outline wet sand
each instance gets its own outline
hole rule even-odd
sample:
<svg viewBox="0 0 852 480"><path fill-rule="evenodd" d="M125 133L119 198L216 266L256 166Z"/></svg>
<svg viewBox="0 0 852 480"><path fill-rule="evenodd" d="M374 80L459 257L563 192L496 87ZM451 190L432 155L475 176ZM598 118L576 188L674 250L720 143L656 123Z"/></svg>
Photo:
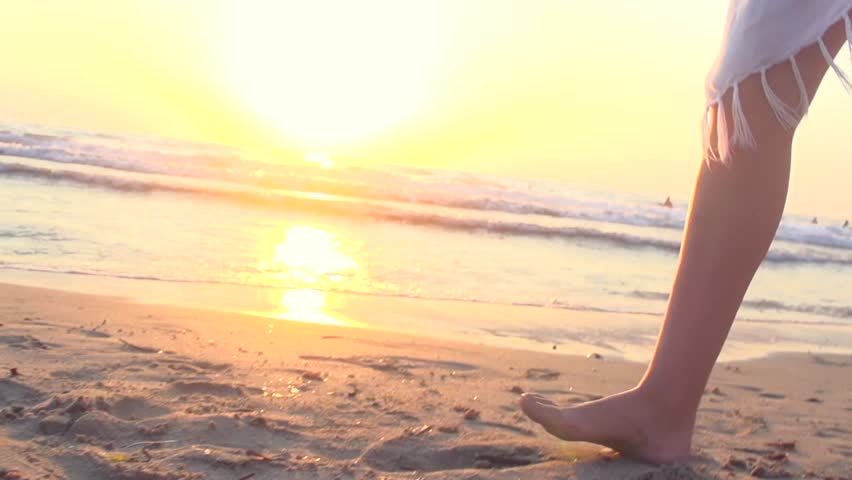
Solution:
<svg viewBox="0 0 852 480"><path fill-rule="evenodd" d="M119 299L0 284L0 479L363 479L543 479L850 478L852 460L852 356L789 354L717 365L700 408L692 459L685 465L658 467L630 461L593 445L555 440L521 414L516 402L521 391L539 391L571 405L631 387L645 366L612 358L523 351L361 329L272 320L236 314L129 303ZM375 311L383 310L382 299L375 299Z"/></svg>

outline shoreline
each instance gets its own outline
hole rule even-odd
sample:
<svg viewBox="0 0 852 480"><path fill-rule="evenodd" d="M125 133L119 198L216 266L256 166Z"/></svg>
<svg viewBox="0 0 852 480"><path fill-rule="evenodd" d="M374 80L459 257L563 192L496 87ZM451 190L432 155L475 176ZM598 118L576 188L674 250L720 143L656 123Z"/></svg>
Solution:
<svg viewBox="0 0 852 480"><path fill-rule="evenodd" d="M815 478L843 478L852 463L852 397L852 355L779 354L756 360L725 362L715 368L699 413L692 458L685 466L655 467L618 458L594 445L555 440L521 414L517 405L518 391L540 391L567 405L630 388L643 372L644 365L605 356L601 359L547 352L536 352L368 329L271 320L238 314L126 302L120 299L13 285L0 285L0 408L0 468L21 473L20 478L167 480L204 478L230 480L241 478L364 479L540 478L545 479L678 479L749 478L755 468L798 476L811 472ZM780 452L769 443L795 441L794 448ZM381 314L385 301L374 300L370 309Z"/></svg>
<svg viewBox="0 0 852 480"><path fill-rule="evenodd" d="M414 298L366 294L214 284L179 283L59 273L0 270L0 283L96 295L107 292L128 302L146 305L164 305L249 315L273 321L283 320L357 327L448 340L457 340L496 347L574 355L598 354L645 364L650 359L662 319L661 315L610 312L449 300ZM836 322L818 323L738 319L720 356L720 362L751 360L784 353L816 353L852 355L852 325Z"/></svg>

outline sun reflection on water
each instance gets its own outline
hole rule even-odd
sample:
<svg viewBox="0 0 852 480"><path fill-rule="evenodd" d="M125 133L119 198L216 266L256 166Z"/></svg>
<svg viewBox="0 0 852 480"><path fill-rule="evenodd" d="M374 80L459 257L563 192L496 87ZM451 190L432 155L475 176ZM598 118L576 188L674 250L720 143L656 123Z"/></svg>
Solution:
<svg viewBox="0 0 852 480"><path fill-rule="evenodd" d="M324 291L349 278L357 276L363 269L344 248L343 243L336 234L320 228L303 225L293 225L284 232L283 238L271 248L271 257L269 261L259 263L259 269L283 281L285 287L293 288L281 293L270 316L281 319L330 325L360 326L359 323L346 319L338 313L331 314L334 306L328 304L333 295Z"/></svg>
<svg viewBox="0 0 852 480"><path fill-rule="evenodd" d="M272 258L271 265L280 269L285 276L292 280L305 285L314 285L338 281L343 277L354 272L360 267L351 257L342 251L341 244L336 235L328 231L314 227L300 225L296 225L289 228L285 233L284 240L277 244Z"/></svg>
<svg viewBox="0 0 852 480"><path fill-rule="evenodd" d="M324 309L327 307L327 293L315 290L290 290L282 293L280 300L281 311L275 316L278 318L288 320L321 324L327 325L350 326L357 326L357 323L331 314Z"/></svg>

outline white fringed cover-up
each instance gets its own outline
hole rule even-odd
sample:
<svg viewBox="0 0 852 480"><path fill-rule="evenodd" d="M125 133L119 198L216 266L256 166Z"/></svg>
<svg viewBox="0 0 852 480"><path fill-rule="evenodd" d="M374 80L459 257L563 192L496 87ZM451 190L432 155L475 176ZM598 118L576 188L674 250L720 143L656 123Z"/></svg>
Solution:
<svg viewBox="0 0 852 480"><path fill-rule="evenodd" d="M850 55L852 53L852 0L730 0L723 44L706 81L707 106L705 111L704 140L705 155L708 161L716 160L728 163L733 146L755 147L755 143L747 118L743 111L738 86L741 81L755 73L761 73L763 90L779 121L787 127L792 127L807 111L810 100L807 96L794 55L807 46L818 44L827 62L839 77L848 91L852 94L852 81L834 61L822 40L823 35L829 27L842 20L845 24ZM783 62L790 62L799 85L800 100L798 105L788 105L775 95L766 79L766 69ZM721 99L730 89L733 125L727 125L725 107ZM711 140L715 130L715 142Z"/></svg>

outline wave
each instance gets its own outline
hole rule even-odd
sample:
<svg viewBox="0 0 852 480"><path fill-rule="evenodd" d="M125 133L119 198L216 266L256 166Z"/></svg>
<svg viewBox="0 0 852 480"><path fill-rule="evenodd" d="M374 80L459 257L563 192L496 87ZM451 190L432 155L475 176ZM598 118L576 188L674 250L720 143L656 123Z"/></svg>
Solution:
<svg viewBox="0 0 852 480"><path fill-rule="evenodd" d="M770 300L745 300L742 305L757 310L770 310L806 313L839 318L852 318L852 307L844 306L808 305L809 304L795 305L789 305L781 302Z"/></svg>
<svg viewBox="0 0 852 480"><path fill-rule="evenodd" d="M556 218L570 218L630 225L678 229L683 225L682 212L672 212L652 205L644 212L621 210L605 203L566 201L557 197L545 199L462 173L433 172L405 167L387 167L370 169L361 167L343 167L333 174L309 165L271 165L264 162L250 161L229 150L213 152L179 151L161 151L151 147L128 149L77 144L61 136L5 133L0 132L0 155L37 159L68 164L93 166L123 171L232 182L236 184L274 189L297 190L363 199L383 200L477 211L489 211L523 215L537 215Z"/></svg>
<svg viewBox="0 0 852 480"><path fill-rule="evenodd" d="M125 171L231 182L242 186L310 192L372 200L385 200L466 210L571 219L682 231L686 213L682 206L667 210L647 199L590 193L562 185L485 177L466 173L407 167L355 167L342 164L329 171L302 161L299 153L281 151L253 153L226 146L157 138L134 137L49 129L43 127L11 125L0 131L0 154L38 159L69 164L80 164ZM807 245L852 250L852 231L836 226L812 225L808 220L785 217L776 236L778 240Z"/></svg>
<svg viewBox="0 0 852 480"><path fill-rule="evenodd" d="M628 233L610 231L584 226L551 226L525 222L515 222L427 212L389 206L386 204L336 196L309 194L300 192L254 189L222 183L198 182L135 178L67 170L59 170L16 163L0 163L0 176L70 183L85 187L94 187L129 193L147 193L160 192L199 196L260 206L268 208L284 209L347 217L358 216L380 221L476 233L582 241L602 242L628 249L647 248L674 255L679 254L680 242ZM809 263L820 264L852 265L852 256L815 250L790 251L775 247L766 257L766 261L781 264Z"/></svg>
<svg viewBox="0 0 852 480"><path fill-rule="evenodd" d="M804 304L794 305L784 303L779 301L763 299L749 300L748 299L742 302L743 307L759 311L767 311L791 312L845 319L852 319L852 306L837 306ZM669 297L668 293L652 291L637 291L628 292L628 296L636 298L652 300L667 301Z"/></svg>
<svg viewBox="0 0 852 480"><path fill-rule="evenodd" d="M0 228L0 238L28 239L33 240L47 242L60 242L69 240L69 238L63 236L54 229L42 230L36 229L26 226L19 225L13 228L6 227Z"/></svg>
<svg viewBox="0 0 852 480"><path fill-rule="evenodd" d="M232 183L243 188L297 191L347 197L351 200L386 201L464 210L477 214L501 213L529 217L523 223L534 223L543 217L662 229L672 236L684 226L686 211L681 205L669 210L643 198L589 192L556 184L494 178L466 173L407 167L358 167L342 164L329 171L302 161L301 154L281 151L253 153L227 146L157 138L134 137L51 129L35 126L8 125L0 134L0 155L11 155L76 165L87 165L128 172L165 175L177 180L185 178ZM796 244L852 251L852 231L839 226L813 225L808 220L786 216L776 236L778 240ZM144 186L129 183L123 187L127 191L187 191L161 186ZM801 262L800 254L776 255L770 261L783 262ZM830 255L823 263L836 263Z"/></svg>
<svg viewBox="0 0 852 480"><path fill-rule="evenodd" d="M495 234L570 239L581 239L606 242L624 247L647 247L676 254L679 250L679 243L675 242L583 227L557 227L526 223L495 221L485 219L453 216L395 209L381 204L360 202L338 197L306 196L298 192L286 192L262 190L230 189L219 186L164 183L156 180L143 180L65 170L58 170L21 164L0 163L0 176L5 176L63 182L109 189L121 192L138 193L162 192L206 196L279 208L305 210L319 213L340 215L348 217L358 215L377 220L413 225L438 227L449 230L471 232L486 232Z"/></svg>

